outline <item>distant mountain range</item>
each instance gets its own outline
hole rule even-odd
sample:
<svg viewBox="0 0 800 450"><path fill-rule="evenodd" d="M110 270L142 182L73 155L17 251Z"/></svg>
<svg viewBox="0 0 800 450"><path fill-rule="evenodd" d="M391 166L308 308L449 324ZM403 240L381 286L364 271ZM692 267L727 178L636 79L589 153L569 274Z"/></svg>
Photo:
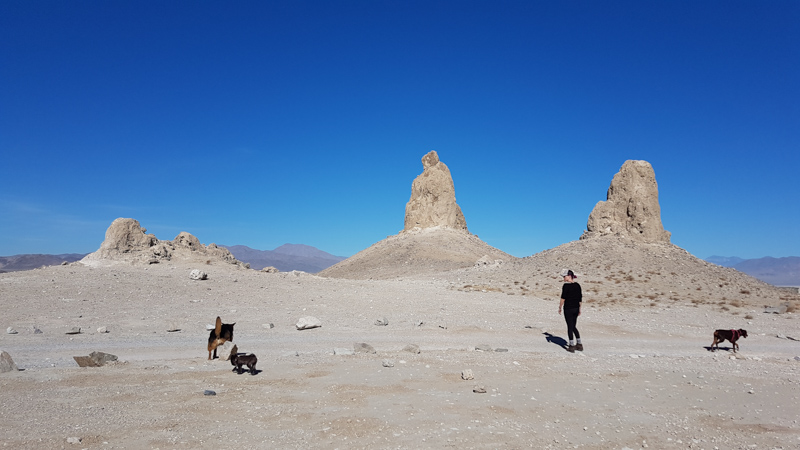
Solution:
<svg viewBox="0 0 800 450"><path fill-rule="evenodd" d="M70 263L81 259L87 254L61 254L57 255L43 254L21 254L5 257L0 257L0 273L35 269L43 266L58 265L65 262Z"/></svg>
<svg viewBox="0 0 800 450"><path fill-rule="evenodd" d="M776 286L791 286L800 287L800 257L784 257L778 258L770 257L766 257L755 259L744 259L737 257L710 256L704 260L721 266L733 268L749 275Z"/></svg>
<svg viewBox="0 0 800 450"><path fill-rule="evenodd" d="M316 273L348 258L330 254L314 247L300 244L285 244L273 250L258 250L242 245L218 245L222 247L227 248L238 260L250 264L252 269L260 270L265 267L272 266L282 271L298 270L310 273Z"/></svg>

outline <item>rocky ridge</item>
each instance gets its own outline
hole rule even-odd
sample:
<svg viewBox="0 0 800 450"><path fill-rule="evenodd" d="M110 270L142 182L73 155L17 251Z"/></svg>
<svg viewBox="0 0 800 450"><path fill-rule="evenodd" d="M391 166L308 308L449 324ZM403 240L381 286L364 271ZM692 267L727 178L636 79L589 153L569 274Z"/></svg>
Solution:
<svg viewBox="0 0 800 450"><path fill-rule="evenodd" d="M178 260L210 263L220 262L244 266L246 265L239 261L226 249L219 247L212 243L207 246L203 244L194 236L187 232L180 232L173 241L165 241L157 239L154 234L148 234L137 220L129 218L119 218L114 220L107 230L105 238L99 249L83 258L79 262L86 265L94 265L111 264L119 262L152 264L167 261Z"/></svg>

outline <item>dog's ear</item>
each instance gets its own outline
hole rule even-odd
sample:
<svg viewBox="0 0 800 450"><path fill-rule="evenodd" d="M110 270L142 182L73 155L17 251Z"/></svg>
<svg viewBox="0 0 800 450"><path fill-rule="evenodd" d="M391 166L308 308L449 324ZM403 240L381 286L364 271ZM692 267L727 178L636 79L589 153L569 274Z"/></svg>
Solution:
<svg viewBox="0 0 800 450"><path fill-rule="evenodd" d="M221 319L218 315L217 319L216 317L215 333L218 338L221 332L222 324L222 323Z"/></svg>

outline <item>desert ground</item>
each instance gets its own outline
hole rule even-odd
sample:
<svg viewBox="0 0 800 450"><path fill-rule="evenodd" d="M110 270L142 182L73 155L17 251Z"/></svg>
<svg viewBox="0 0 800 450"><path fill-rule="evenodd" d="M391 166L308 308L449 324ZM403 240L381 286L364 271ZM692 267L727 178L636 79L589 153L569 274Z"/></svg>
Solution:
<svg viewBox="0 0 800 450"><path fill-rule="evenodd" d="M211 260L207 264L185 263L83 265L78 263L0 275L1 327L13 327L19 334L0 333L0 349L9 353L20 370L0 374L0 432L3 447L18 449L65 448L387 448L780 449L800 448L800 324L797 313L767 314L758 302L721 308L720 303L640 299L612 301L586 289L599 274L579 278L587 292L579 324L586 351L570 354L562 347L567 337L563 317L558 314L558 268L520 283L538 287L530 292L490 287L492 282L515 287L512 278L497 283L490 269L472 268L437 275L375 280L328 278L297 272L269 274ZM235 326L234 340L240 351L257 354L259 374L233 373L229 360L207 360L207 327L218 316ZM708 350L714 329L746 328L749 334L735 355L727 341L717 353ZM119 361L101 367L80 368L72 358L95 351L117 354ZM319 328L298 331L294 324L305 315L322 320ZM367 342L377 353L340 354ZM208 280L189 279L191 269L205 270ZM410 343L419 346L419 354L404 350ZM461 379L467 369L475 375L473 380ZM73 327L81 327L81 334L64 334ZM620 291L629 283L610 283Z"/></svg>

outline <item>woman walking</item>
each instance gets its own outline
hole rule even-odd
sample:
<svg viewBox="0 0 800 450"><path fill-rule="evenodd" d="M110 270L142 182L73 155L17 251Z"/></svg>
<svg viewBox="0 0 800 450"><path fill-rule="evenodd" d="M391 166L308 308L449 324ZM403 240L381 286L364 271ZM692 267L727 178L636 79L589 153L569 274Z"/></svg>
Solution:
<svg viewBox="0 0 800 450"><path fill-rule="evenodd" d="M569 344L567 351L573 353L577 350L583 352L583 346L581 342L580 334L576 326L582 300L582 294L581 287L575 280L576 276L572 270L565 269L561 273L564 283L562 290L559 308L559 315L563 312L567 325ZM573 338L577 339L577 345Z"/></svg>

